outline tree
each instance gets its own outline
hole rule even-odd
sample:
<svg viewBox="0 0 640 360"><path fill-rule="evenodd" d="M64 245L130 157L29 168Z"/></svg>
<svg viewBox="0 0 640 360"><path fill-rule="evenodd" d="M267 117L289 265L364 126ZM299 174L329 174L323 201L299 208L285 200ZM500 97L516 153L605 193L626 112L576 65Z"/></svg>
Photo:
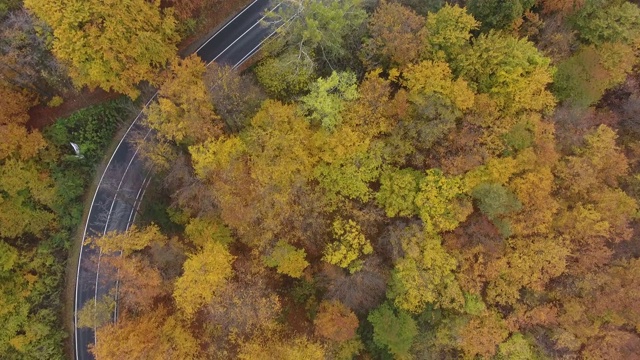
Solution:
<svg viewBox="0 0 640 360"><path fill-rule="evenodd" d="M282 240L279 240L275 247L269 256L264 257L265 264L270 267L276 267L278 273L285 274L295 278L301 277L305 268L310 264L305 258L306 256L304 249L298 249Z"/></svg>
<svg viewBox="0 0 640 360"><path fill-rule="evenodd" d="M125 256L129 256L134 252L139 251L151 245L153 242L161 244L166 243L167 237L160 233L160 228L153 224L141 230L134 225L126 232L122 233L115 231L110 232L100 237L87 239L84 244L92 244L100 248L101 251L106 254L113 254L121 252Z"/></svg>
<svg viewBox="0 0 640 360"><path fill-rule="evenodd" d="M528 10L535 4L535 0L521 0L511 1L489 0L472 0L468 3L469 11L482 23L481 30L486 31L491 29L504 30L508 29L515 21L523 16L524 12Z"/></svg>
<svg viewBox="0 0 640 360"><path fill-rule="evenodd" d="M559 63L555 77L553 87L554 92L559 99L581 107L586 107L598 102L607 90L623 82L631 71L636 61L635 55L631 46L620 43L605 43L598 47L592 46L583 46L569 58Z"/></svg>
<svg viewBox="0 0 640 360"><path fill-rule="evenodd" d="M490 264L487 270L487 275L490 281L487 287L487 300L493 303L505 305L513 305L519 300L521 289L525 287L535 291L543 291L547 283L554 278L560 276L565 272L570 252L565 243L552 237L545 237L539 238L535 237L524 239L510 239L505 255Z"/></svg>
<svg viewBox="0 0 640 360"><path fill-rule="evenodd" d="M354 313L339 301L334 300L332 301L325 301L321 302L314 323L316 333L325 338L338 342L345 342L354 338L359 324L358 319Z"/></svg>
<svg viewBox="0 0 640 360"><path fill-rule="evenodd" d="M474 317L460 330L459 346L468 358L473 358L479 355L486 358L489 358L495 355L499 344L506 340L509 334L504 321L501 317L499 313L492 311L486 311L482 316Z"/></svg>
<svg viewBox="0 0 640 360"><path fill-rule="evenodd" d="M580 40L588 44L600 45L609 42L619 42L630 45L640 37L640 9L637 5L627 1L591 0L586 0L585 6L574 15L573 22L574 28L578 31Z"/></svg>
<svg viewBox="0 0 640 360"><path fill-rule="evenodd" d="M531 359L535 357L533 348L531 344L521 333L513 333L505 342L501 343L498 347L498 353L497 358L501 360L513 359L514 360L524 360Z"/></svg>
<svg viewBox="0 0 640 360"><path fill-rule="evenodd" d="M424 26L425 19L410 9L397 3L385 2L380 3L369 20L368 27L370 38L365 40L361 55L366 66L371 69L378 67L388 68L397 67L403 67L415 61L419 56L422 46L422 40L420 32Z"/></svg>
<svg viewBox="0 0 640 360"><path fill-rule="evenodd" d="M274 359L291 360L305 359L312 360L321 360L325 359L325 350L323 346L309 340L305 336L289 337L286 338L274 331L268 331L256 335L247 341L241 342L239 348L238 359L243 360L250 360L262 358Z"/></svg>
<svg viewBox="0 0 640 360"><path fill-rule="evenodd" d="M280 28L276 43L281 46L287 46L292 52L296 62L312 62L317 58L321 59L331 65L347 54L346 38L355 34L357 29L364 21L367 15L361 4L360 0L335 1L331 0L288 0L286 6L281 6L272 20L275 27L285 23L287 24Z"/></svg>
<svg viewBox="0 0 640 360"><path fill-rule="evenodd" d="M168 140L187 145L203 141L221 134L219 119L215 113L212 105L209 100L209 94L203 80L203 76L205 72L205 64L194 54L183 60L179 60L170 67L171 74L161 86L158 92L158 103L153 103L145 110L146 116L145 123L162 137Z"/></svg>
<svg viewBox="0 0 640 360"><path fill-rule="evenodd" d="M467 82L462 79L457 79L454 81L451 71L446 63L441 62L424 61L418 64L409 66L402 76L407 80L402 82L407 88L409 96L409 100L419 108L423 108L433 103L433 98L440 100L443 105L451 110L456 115L460 115L466 110L472 107L474 102L474 93L469 88Z"/></svg>
<svg viewBox="0 0 640 360"><path fill-rule="evenodd" d="M204 246L200 252L191 255L183 265L184 271L183 275L176 280L173 295L177 306L189 319L204 305L213 299L219 289L225 284L227 279L232 276L233 272L231 264L235 259L223 245L217 242L210 242Z"/></svg>
<svg viewBox="0 0 640 360"><path fill-rule="evenodd" d="M397 358L401 358L408 357L410 349L418 332L416 323L409 314L401 310L396 312L392 307L385 303L370 313L367 318L374 328L373 338L374 342L378 347L386 349Z"/></svg>
<svg viewBox="0 0 640 360"><path fill-rule="evenodd" d="M502 232L503 236L507 237L511 235L510 224L503 219L504 215L520 210L522 206L517 197L507 189L500 184L482 183L474 188L470 194L478 201L478 206L481 212L487 216Z"/></svg>
<svg viewBox="0 0 640 360"><path fill-rule="evenodd" d="M570 15L581 9L585 4L586 0L543 0L539 2L542 4L543 13L547 14L552 13L558 13L564 16Z"/></svg>
<svg viewBox="0 0 640 360"><path fill-rule="evenodd" d="M547 85L552 82L552 70L550 66L550 59L546 58L535 48L534 44L524 39L518 39L510 35L498 32L491 31L480 35L469 49L453 60L452 67L455 73L473 84L478 92L489 94L506 116L516 114L522 111L535 111L548 110L556 103L550 92L546 90Z"/></svg>
<svg viewBox="0 0 640 360"><path fill-rule="evenodd" d="M359 225L352 220L345 221L339 218L333 222L332 228L334 237L337 241L327 245L324 251L323 261L348 269L350 273L354 273L362 268L362 260L358 259L363 255L371 254L373 249L370 243L362 233Z"/></svg>
<svg viewBox="0 0 640 360"><path fill-rule="evenodd" d="M197 11L201 9L205 5L208 3L211 3L211 1L203 0L170 0L169 2L173 5L173 9L175 13L177 18L182 21L186 21L190 18L197 14Z"/></svg>
<svg viewBox="0 0 640 360"><path fill-rule="evenodd" d="M478 29L479 24L472 15L468 14L467 10L456 5L445 4L438 12L428 13L424 30L424 43L423 57L428 60L437 61L444 61L451 63L470 46L469 41L472 35L471 32Z"/></svg>
<svg viewBox="0 0 640 360"><path fill-rule="evenodd" d="M315 77L315 71L313 62L309 59L305 58L300 59L294 51L288 51L277 57L269 57L260 62L255 69L255 73L258 81L264 88L268 94L278 99L285 100L300 94L307 90Z"/></svg>
<svg viewBox="0 0 640 360"><path fill-rule="evenodd" d="M381 186L376 196L377 203L384 208L388 217L401 216L412 216L418 214L418 209L414 202L419 189L419 185L422 179L422 174L415 170L409 168L407 169L393 169L383 170L380 179Z"/></svg>
<svg viewBox="0 0 640 360"><path fill-rule="evenodd" d="M420 189L415 199L415 203L418 208L419 214L425 225L426 232L438 232L454 230L458 225L462 221L467 217L470 212L469 205L464 197L464 184L462 178L458 177L447 177L438 169L431 169L426 171L426 175L422 180L420 184Z"/></svg>
<svg viewBox="0 0 640 360"><path fill-rule="evenodd" d="M408 233L403 240L403 248L405 256L397 262L392 273L387 296L394 301L395 306L400 309L414 313L419 313L425 310L428 305L432 305L437 308L450 309L461 309L465 299L455 277L454 271L457 267L457 261L442 247L440 236L426 232L419 232L415 234Z"/></svg>
<svg viewBox="0 0 640 360"><path fill-rule="evenodd" d="M238 132L248 125L251 119L260 108L261 104L265 98L263 91L259 88L253 79L247 75L241 75L239 71L233 69L229 66L223 65L213 62L207 65L204 81L209 93L216 112L224 121L228 129L234 132Z"/></svg>
<svg viewBox="0 0 640 360"><path fill-rule="evenodd" d="M32 16L24 9L9 12L8 17L0 22L0 72L0 82L27 91L37 94L44 100L51 97L53 92L64 90L67 86L66 68L53 57L46 39L50 32L45 23Z"/></svg>
<svg viewBox="0 0 640 360"><path fill-rule="evenodd" d="M345 102L355 100L358 96L355 73L345 72L338 73L334 71L331 76L325 79L320 78L310 85L310 93L300 99L302 109L307 113L307 118L314 124L319 124L326 130L331 131L341 124L342 118L341 113L344 108Z"/></svg>
<svg viewBox="0 0 640 360"><path fill-rule="evenodd" d="M195 218L190 220L185 229L184 233L190 241L200 248L204 247L211 242L218 242L225 246L234 241L230 230L220 221L215 219L199 218Z"/></svg>
<svg viewBox="0 0 640 360"><path fill-rule="evenodd" d="M137 318L128 318L122 319L116 324L108 324L98 329L96 333L96 343L90 346L90 350L97 360L121 359L123 356L129 359L164 359L168 358L185 359L197 359L200 351L197 341L189 331L186 325L174 315L169 314L167 309L161 308L148 312Z"/></svg>
<svg viewBox="0 0 640 360"><path fill-rule="evenodd" d="M77 86L99 87L124 93L134 99L140 94L135 86L142 81L149 81L154 83L159 71L176 54L176 23L170 11L160 11L160 1L135 0L124 3L114 0L93 0L89 2L77 0L67 1L60 0L45 2L34 0L26 0L25 7L32 11L53 29L53 52L61 60L70 64L70 75Z"/></svg>

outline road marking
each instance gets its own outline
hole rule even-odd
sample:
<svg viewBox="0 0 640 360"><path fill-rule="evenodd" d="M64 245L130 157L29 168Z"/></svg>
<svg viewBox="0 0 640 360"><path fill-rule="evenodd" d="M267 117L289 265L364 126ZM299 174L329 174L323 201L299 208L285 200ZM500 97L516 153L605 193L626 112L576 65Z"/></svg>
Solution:
<svg viewBox="0 0 640 360"><path fill-rule="evenodd" d="M125 231L128 231L133 224L138 211L142 203L142 199L147 188L151 181L151 174L152 170L149 170L146 175L138 192L130 213L127 226ZM116 323L117 319L118 305L119 283L119 268L116 276L115 297L114 295L115 306L114 310L113 323ZM120 256L123 255L121 251Z"/></svg>
<svg viewBox="0 0 640 360"><path fill-rule="evenodd" d="M284 22L279 26L270 34L257 45L246 55L237 63L234 65L232 69L236 69L250 57L254 55L261 46L273 36L276 32L290 21L296 15L294 15L285 22Z"/></svg>
<svg viewBox="0 0 640 360"><path fill-rule="evenodd" d="M157 96L158 92L156 91L149 101L145 104L142 110L136 117L118 143L117 147L112 154L101 176L97 187L93 197L84 230L78 262L76 278L75 300L74 309L74 324L76 359L78 359L79 353L78 330L78 308L79 280L84 244L86 240L89 223L97 195L101 187L105 176L117 152L120 148L123 142L131 130L136 124L140 118L144 113L144 111ZM201 46L195 51L197 52L202 48L239 16L259 0L255 0L251 4L244 9L229 22L219 30ZM248 30L246 31L229 46L222 51L216 58L226 51L249 31L259 24L266 16L266 14ZM251 55L244 57L242 61L255 53L256 47L250 53ZM282 4L280 3L270 10L270 13ZM132 159L135 157L140 147L137 147ZM107 224L111 215L111 211L113 207L113 202L108 217ZM146 191L146 185L145 189L142 193L142 197ZM99 273L95 274L98 278ZM207 66L214 61L212 60ZM260 43L264 44L264 40ZM135 222L135 214L133 220ZM273 36L273 33L268 36ZM97 295L94 298L96 301ZM105 225L106 230L107 225ZM96 284L97 287L97 279Z"/></svg>
<svg viewBox="0 0 640 360"><path fill-rule="evenodd" d="M135 159L140 148L141 147L137 147L126 168L121 178L117 188L114 195L105 224L104 230L102 234L104 236L107 232L108 227L111 217L120 189L125 178L131 165ZM102 249L100 249L100 255L99 255L96 273L95 287L94 300L94 305L97 305L98 287L100 264L101 259ZM94 330L94 342L97 343L97 335L95 327ZM142 140L144 141L151 132L150 129Z"/></svg>
<svg viewBox="0 0 640 360"><path fill-rule="evenodd" d="M79 280L83 249L84 249L84 242L86 241L87 231L89 223L97 195L102 185L103 180L116 154L122 143L135 124L143 113L144 109L148 107L150 103L154 100L158 93L157 91L145 105L140 113L136 117L119 142L118 145L112 154L106 166L100 179L92 200L83 235L80 252L78 260L75 295L74 314L74 324L76 355L76 359L78 359L78 345L78 329L77 325L78 321L78 302Z"/></svg>
<svg viewBox="0 0 640 360"><path fill-rule="evenodd" d="M255 3L260 0L254 0L252 3L247 6L239 13L228 22L221 28L217 31L203 44L193 53L197 53L196 54L214 38L223 30L234 21L247 10L255 4Z"/></svg>
<svg viewBox="0 0 640 360"><path fill-rule="evenodd" d="M232 46L243 37L250 31L255 27L260 24L262 20L268 16L266 13L260 20L253 25L237 38L229 45L216 56L211 62L213 62L222 55ZM278 8L281 4L281 3L280 3L268 12L272 12Z"/></svg>

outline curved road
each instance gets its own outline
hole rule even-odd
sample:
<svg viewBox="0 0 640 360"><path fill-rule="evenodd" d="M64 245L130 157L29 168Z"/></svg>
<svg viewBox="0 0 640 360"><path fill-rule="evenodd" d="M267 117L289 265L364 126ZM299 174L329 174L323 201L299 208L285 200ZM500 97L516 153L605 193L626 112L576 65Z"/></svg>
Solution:
<svg viewBox="0 0 640 360"><path fill-rule="evenodd" d="M98 340L93 329L77 328L77 312L87 301L94 300L105 294L117 283L105 283L104 278L100 280L100 253L88 246L83 245L87 237L98 236L110 231L126 231L135 219L135 215L142 199L150 178L150 172L144 168L142 159L138 155L138 150L130 141L135 134L147 134L151 133L140 122L142 111L133 122L119 143L101 177L90 208L79 257L76 282L74 326L75 358L79 360L94 359L88 351L88 346ZM230 65L236 68L257 52L261 45L276 32L261 25L260 21L265 11L269 9L273 10L280 5L269 5L269 0L255 0L227 23L202 45L196 52L207 64L214 61Z"/></svg>

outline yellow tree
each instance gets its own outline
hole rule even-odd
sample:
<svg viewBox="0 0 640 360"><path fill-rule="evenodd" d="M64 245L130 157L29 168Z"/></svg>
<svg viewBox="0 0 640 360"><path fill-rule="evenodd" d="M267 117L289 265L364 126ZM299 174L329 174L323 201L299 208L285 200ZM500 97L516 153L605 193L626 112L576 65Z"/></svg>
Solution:
<svg viewBox="0 0 640 360"><path fill-rule="evenodd" d="M336 219L333 224L333 234L337 241L329 244L325 248L323 260L335 265L346 268L352 273L356 272L362 268L362 263L361 256L372 253L373 249L370 243L362 233L359 225L352 220L345 221L341 219Z"/></svg>
<svg viewBox="0 0 640 360"><path fill-rule="evenodd" d="M216 292L225 284L227 279L233 275L232 263L235 258L229 252L223 245L217 242L210 242L204 246L200 252L190 255L183 266L184 272L182 276L176 280L173 294L177 307L184 312L187 317L192 317L202 306L211 301L214 297Z"/></svg>
<svg viewBox="0 0 640 360"><path fill-rule="evenodd" d="M414 313L420 313L430 304L437 308L452 309L460 310L464 303L464 298L454 273L458 264L454 257L450 255L442 245L440 236L432 233L420 232L406 236L403 240L402 246L406 256L399 260L393 271L389 289L387 295L393 300L395 305L400 309Z"/></svg>
<svg viewBox="0 0 640 360"><path fill-rule="evenodd" d="M117 324L110 323L98 329L96 334L97 342L91 346L90 350L97 360L123 359L151 359L155 360L168 359L183 359L187 360L199 358L199 347L197 341L192 335L183 322L174 315L170 315L167 309L161 308L146 313L136 318L128 318L120 319Z"/></svg>
<svg viewBox="0 0 640 360"><path fill-rule="evenodd" d="M270 267L276 267L278 273L285 274L295 278L301 277L305 268L310 264L305 260L306 254L304 249L298 249L282 240L279 240L271 253L267 256L264 259L265 264Z"/></svg>
<svg viewBox="0 0 640 360"><path fill-rule="evenodd" d="M176 53L176 43L178 39L176 31L176 23L170 11L160 10L160 1L132 0L123 2L118 0L56 0L50 1L26 0L24 6L53 28L53 52L61 60L70 64L70 74L77 86L99 87L123 93L135 99L139 93L135 86L142 81L154 82L159 72Z"/></svg>
<svg viewBox="0 0 640 360"><path fill-rule="evenodd" d="M131 255L133 252L142 250L154 242L161 244L166 243L167 237L160 233L160 228L153 224L141 230L137 226L132 226L126 233L110 232L101 237L95 238L90 238L85 241L85 244L93 244L101 249L102 252L108 254L116 253L120 251L126 256Z"/></svg>
<svg viewBox="0 0 640 360"><path fill-rule="evenodd" d="M200 142L221 134L221 124L210 102L208 93L203 78L205 71L205 64L195 54L183 60L178 60L170 67L170 74L159 90L158 102L151 105L146 111L147 117L145 122L153 129L157 130L158 134L167 140L189 144Z"/></svg>

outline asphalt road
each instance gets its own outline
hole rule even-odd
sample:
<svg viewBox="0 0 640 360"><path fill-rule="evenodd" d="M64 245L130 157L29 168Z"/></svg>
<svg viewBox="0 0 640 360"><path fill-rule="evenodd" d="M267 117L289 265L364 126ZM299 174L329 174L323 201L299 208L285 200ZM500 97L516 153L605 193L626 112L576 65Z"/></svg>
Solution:
<svg viewBox="0 0 640 360"><path fill-rule="evenodd" d="M92 202L84 233L84 238L100 235L110 231L126 231L135 219L136 213L143 197L151 175L138 155L138 150L130 141L135 134L151 134L140 122L143 115L141 112L121 139L106 168L100 176L100 180ZM195 52L208 64L213 61L238 67L259 49L263 42L273 34L272 30L261 26L260 21L265 11L277 7L266 0L255 0L226 24ZM116 284L106 279L103 266L101 279L100 254L90 247L81 246L76 282L74 328L75 358L79 360L94 359L88 351L89 345L99 340L92 329L77 327L77 312L86 303L108 293Z"/></svg>

